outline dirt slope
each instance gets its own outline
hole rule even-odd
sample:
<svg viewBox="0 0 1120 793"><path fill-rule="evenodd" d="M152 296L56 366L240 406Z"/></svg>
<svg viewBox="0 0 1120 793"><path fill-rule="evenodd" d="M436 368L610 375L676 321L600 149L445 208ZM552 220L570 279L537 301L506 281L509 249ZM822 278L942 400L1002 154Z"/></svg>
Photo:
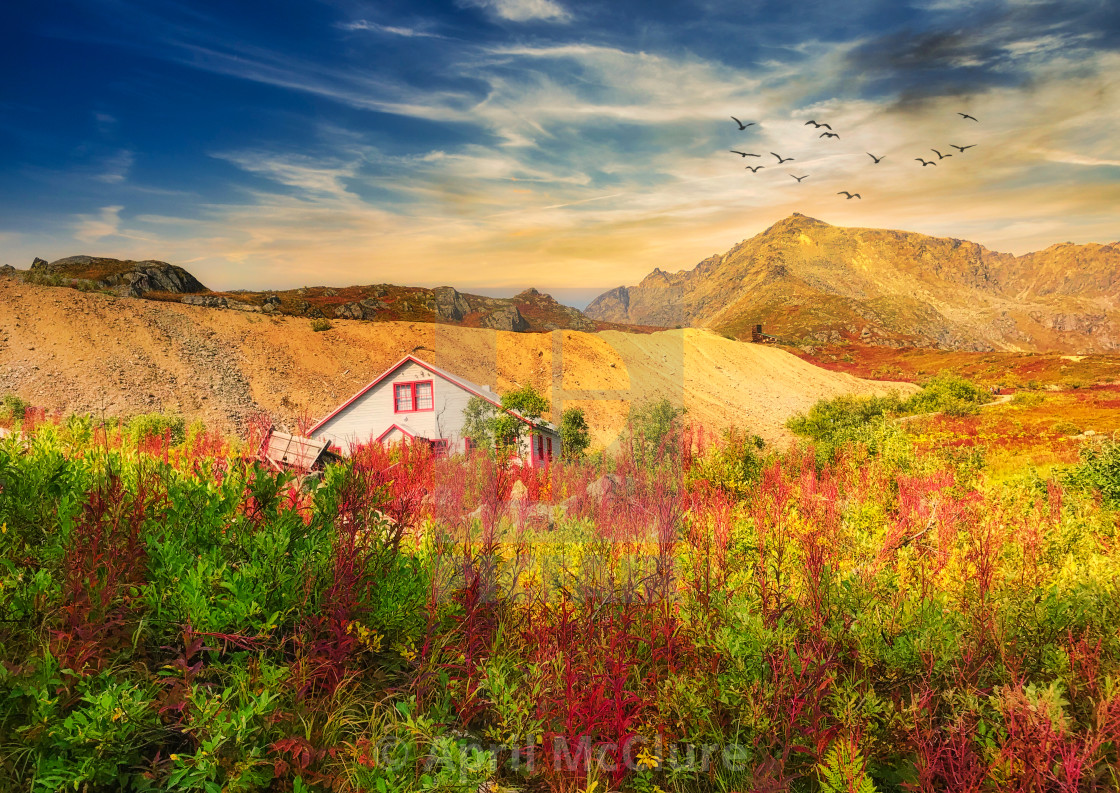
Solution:
<svg viewBox="0 0 1120 793"><path fill-rule="evenodd" d="M319 418L409 351L470 379L503 390L529 381L552 397L553 407L577 405L585 408L599 444L608 444L622 427L631 403L664 396L689 408L691 417L714 431L735 423L774 441L785 439L784 419L820 398L845 393L881 393L898 384L868 381L818 368L778 349L731 341L702 330L666 331L645 336L611 331L594 334L563 330L545 334L525 334L425 323L335 320L332 331L312 332L308 319L258 315L139 300L26 284L0 277L0 393L11 392L49 409L111 415L160 410L180 412L232 430L260 410L291 426L301 413Z"/></svg>

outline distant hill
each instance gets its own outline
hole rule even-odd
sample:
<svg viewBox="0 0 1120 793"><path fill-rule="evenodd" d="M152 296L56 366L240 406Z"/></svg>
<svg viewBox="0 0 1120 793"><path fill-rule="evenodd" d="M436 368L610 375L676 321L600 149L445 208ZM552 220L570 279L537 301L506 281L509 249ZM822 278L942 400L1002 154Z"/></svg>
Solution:
<svg viewBox="0 0 1120 793"><path fill-rule="evenodd" d="M315 286L283 291L242 291L218 292L209 290L184 268L158 261L136 261L86 256L74 256L51 262L36 258L29 271L7 268L6 272L32 283L52 286L70 286L89 291L111 291L115 294L206 307L296 317L382 321L406 321L431 322L518 332L544 332L558 329L596 331L620 327L615 322L591 320L576 308L562 305L549 295L530 288L511 298L498 298L462 293L449 286L430 288L385 284L339 287ZM657 328L626 328L639 331Z"/></svg>
<svg viewBox="0 0 1120 793"><path fill-rule="evenodd" d="M47 285L65 285L91 289L110 290L123 295L139 297L151 292L160 292L178 294L204 292L207 288L185 269L165 262L153 260L137 261L77 255L50 262L36 258L24 275L27 279ZM12 268L13 273L21 272Z"/></svg>
<svg viewBox="0 0 1120 793"><path fill-rule="evenodd" d="M894 347L919 346L964 350L1050 350L1074 352L1114 351L1120 349L1120 243L1076 245L1067 242L1021 256L995 252L973 242L891 230L837 227L796 213L722 255L711 256L691 269L670 274L657 268L637 286L615 288L599 296L584 311L592 319L622 323L704 327L746 339L755 324L762 324L766 332L795 343L835 343L847 340Z"/></svg>

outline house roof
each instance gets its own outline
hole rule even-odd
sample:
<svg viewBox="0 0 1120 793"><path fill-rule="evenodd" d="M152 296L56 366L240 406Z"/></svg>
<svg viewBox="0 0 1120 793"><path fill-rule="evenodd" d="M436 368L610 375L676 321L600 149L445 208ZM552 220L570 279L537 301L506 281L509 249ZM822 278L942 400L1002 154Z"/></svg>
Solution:
<svg viewBox="0 0 1120 793"><path fill-rule="evenodd" d="M322 457L330 454L327 450L330 441L311 439L273 430L269 434L263 445L261 453L268 459L278 465L285 465L309 469Z"/></svg>
<svg viewBox="0 0 1120 793"><path fill-rule="evenodd" d="M407 362L412 362L429 370L446 380L501 409L502 407L497 394L485 387L446 371L410 354L403 357L316 424L309 430L309 434L314 434L336 416L361 397L380 383ZM511 409L509 413L532 427L556 432L556 428L547 421L530 419Z"/></svg>

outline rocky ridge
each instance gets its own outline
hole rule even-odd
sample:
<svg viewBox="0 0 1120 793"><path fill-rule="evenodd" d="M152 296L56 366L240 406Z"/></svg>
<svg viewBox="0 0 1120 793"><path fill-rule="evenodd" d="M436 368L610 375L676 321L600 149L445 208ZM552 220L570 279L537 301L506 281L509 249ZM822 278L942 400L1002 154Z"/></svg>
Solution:
<svg viewBox="0 0 1120 793"><path fill-rule="evenodd" d="M108 291L119 296L138 297L214 309L331 320L396 321L433 322L516 332L545 332L559 329L593 331L614 327L614 323L592 321L576 308L562 305L549 295L530 288L509 299L461 293L451 286L428 288L382 284L342 287L310 286L292 290L222 292L209 290L184 268L155 260L135 261L83 256L74 256L52 262L36 258L28 271L5 265L0 274L47 286L70 286L86 291Z"/></svg>
<svg viewBox="0 0 1120 793"><path fill-rule="evenodd" d="M1061 244L1021 256L995 252L973 242L891 230L837 227L796 213L721 255L709 257L690 270L669 273L657 268L636 286L611 289L592 302L584 312L594 320L656 325L705 327L746 339L755 324L764 324L764 331L795 343L833 343L852 341L891 347L916 346L964 350L1019 350L1091 352L1120 350L1120 244Z"/></svg>

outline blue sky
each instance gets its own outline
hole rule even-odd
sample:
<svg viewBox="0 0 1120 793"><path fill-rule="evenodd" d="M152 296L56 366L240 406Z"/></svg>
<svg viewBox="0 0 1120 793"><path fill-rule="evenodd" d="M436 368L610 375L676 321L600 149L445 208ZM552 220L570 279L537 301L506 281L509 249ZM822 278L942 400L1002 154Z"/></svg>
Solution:
<svg viewBox="0 0 1120 793"><path fill-rule="evenodd" d="M861 0L857 2L478 0L442 2L177 2L117 0L51 1L8 8L0 40L0 261L18 266L77 253L174 261L216 289L383 282L435 285L499 294L535 285L578 305L607 287L635 282L654 267L676 271L731 246L796 210L838 225L892 227L965 238L1017 254L1059 242L1115 241L1120 230L1120 6L1112 0L1075 1ZM830 123L841 138L820 139L809 118ZM936 158L931 147L955 156L925 168L914 157ZM740 133L729 115L757 123ZM846 201L837 190L859 191L863 199ZM770 151L795 158L782 166ZM948 146L978 144L962 154ZM760 153L743 159L728 149Z"/></svg>

